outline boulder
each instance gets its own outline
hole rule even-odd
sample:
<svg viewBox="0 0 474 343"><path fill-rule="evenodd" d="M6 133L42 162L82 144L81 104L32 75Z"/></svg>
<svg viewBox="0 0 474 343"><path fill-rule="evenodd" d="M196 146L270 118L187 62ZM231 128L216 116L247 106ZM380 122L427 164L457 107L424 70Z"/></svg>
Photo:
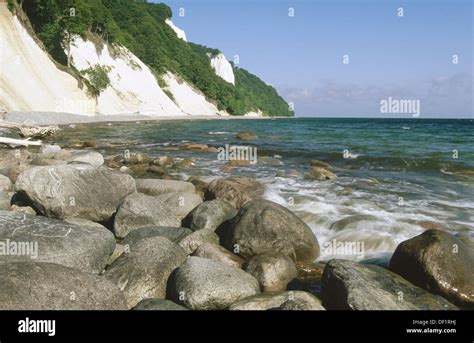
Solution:
<svg viewBox="0 0 474 343"><path fill-rule="evenodd" d="M244 260L238 256L232 253L226 249L219 245L210 243L203 243L194 251L193 256L201 257L211 259L236 268L241 268L244 262Z"/></svg>
<svg viewBox="0 0 474 343"><path fill-rule="evenodd" d="M10 209L11 211L16 212L23 213L31 215L36 215L36 212L32 207L28 206L20 206L13 204Z"/></svg>
<svg viewBox="0 0 474 343"><path fill-rule="evenodd" d="M432 293L439 294L453 303L462 307L474 308L474 251L461 240L445 231L432 229L399 244L390 261L389 269L416 285Z"/></svg>
<svg viewBox="0 0 474 343"><path fill-rule="evenodd" d="M152 163L153 165L158 166L165 167L173 165L174 161L172 157L168 156L159 156L153 160Z"/></svg>
<svg viewBox="0 0 474 343"><path fill-rule="evenodd" d="M193 184L189 182L181 181L170 180L152 179L135 179L136 184L137 192L153 196L160 195L166 193L176 192L191 193L195 193L195 188Z"/></svg>
<svg viewBox="0 0 474 343"><path fill-rule="evenodd" d="M318 160L311 160L310 162L310 166L314 167L318 167L326 169L330 169L331 167L328 163Z"/></svg>
<svg viewBox="0 0 474 343"><path fill-rule="evenodd" d="M264 186L260 183L248 177L240 176L233 176L228 178L213 180L208 186L206 194L206 198L210 200L214 199L218 199L226 201L236 208L239 209L247 202L251 200L261 198L264 192Z"/></svg>
<svg viewBox="0 0 474 343"><path fill-rule="evenodd" d="M6 176L0 174L0 192L5 192L12 191L13 189L13 184L10 179Z"/></svg>
<svg viewBox="0 0 474 343"><path fill-rule="evenodd" d="M262 292L281 292L285 291L289 282L297 276L297 270L293 261L288 256L278 253L263 253L265 254L257 255L250 259L246 268L247 272L255 277L259 281Z"/></svg>
<svg viewBox="0 0 474 343"><path fill-rule="evenodd" d="M45 144L40 147L39 152L42 155L47 158L54 158L54 156L62 150L60 146L56 145L53 145Z"/></svg>
<svg viewBox="0 0 474 343"><path fill-rule="evenodd" d="M289 311L287 310L298 311L312 311L325 310L325 308L321 305L321 301L316 297L310 293L301 291L294 291L293 294L290 290L290 295L288 300L287 300L279 306L278 310Z"/></svg>
<svg viewBox="0 0 474 343"><path fill-rule="evenodd" d="M120 242L125 245L130 245L135 243L142 239L150 237L158 237L156 236L164 237L175 243L179 242L182 239L193 232L187 228L177 227L155 226L153 227L145 227L139 228L130 232L130 233Z"/></svg>
<svg viewBox="0 0 474 343"><path fill-rule="evenodd" d="M317 180L322 181L335 179L337 177L335 174L328 170L324 168L318 167L313 167L310 171L309 173L305 174L305 178L311 180Z"/></svg>
<svg viewBox="0 0 474 343"><path fill-rule="evenodd" d="M180 227L183 218L198 205L203 201L196 193L187 193L177 192L167 193L157 196L151 196L136 192L126 197L120 207L115 217L114 226L114 231L117 237L122 238L134 230L141 227L156 226L163 226Z"/></svg>
<svg viewBox="0 0 474 343"><path fill-rule="evenodd" d="M85 163L98 167L103 165L104 163L104 158L101 153L93 151L87 151L89 152L85 152L78 154L74 155L70 157L66 160L68 163Z"/></svg>
<svg viewBox="0 0 474 343"><path fill-rule="evenodd" d="M239 300L259 293L259 285L257 280L242 270L224 264L210 259L198 257L189 257L183 265L179 267L170 279L169 290L172 298L187 308L195 310L213 310L224 309L233 303Z"/></svg>
<svg viewBox="0 0 474 343"><path fill-rule="evenodd" d="M191 211L183 221L184 225L194 231L204 229L215 230L223 223L228 220L233 218L237 213L236 209L231 205L228 202L216 199L217 200L208 201L204 202Z"/></svg>
<svg viewBox="0 0 474 343"><path fill-rule="evenodd" d="M57 264L41 262L9 262L0 264L0 310L126 310L126 305L124 296L116 286L103 277L95 275Z"/></svg>
<svg viewBox="0 0 474 343"><path fill-rule="evenodd" d="M14 193L4 192L0 192L0 210L2 211L6 211L10 210L12 199Z"/></svg>
<svg viewBox="0 0 474 343"><path fill-rule="evenodd" d="M238 301L232 304L229 308L229 310L239 310L237 311L250 310L252 311L261 310L324 310L320 303L319 299L307 292L301 291L288 291L281 293L264 293L252 296Z"/></svg>
<svg viewBox="0 0 474 343"><path fill-rule="evenodd" d="M254 132L239 132L236 137L241 140L258 140L258 137L256 133Z"/></svg>
<svg viewBox="0 0 474 343"><path fill-rule="evenodd" d="M346 260L330 260L326 265L323 274L321 288L321 293L323 305L327 310L456 310L456 306L439 296L431 294L384 268L373 265L365 265Z"/></svg>
<svg viewBox="0 0 474 343"><path fill-rule="evenodd" d="M131 310L136 310L143 311L147 310L156 311L167 311L184 310L188 310L188 309L173 302L169 300L159 299L145 299L141 301Z"/></svg>
<svg viewBox="0 0 474 343"><path fill-rule="evenodd" d="M39 155L32 157L31 164L33 166L48 166L65 165L68 163L67 162L63 160L61 160L50 158L45 158L40 155Z"/></svg>
<svg viewBox="0 0 474 343"><path fill-rule="evenodd" d="M139 241L129 247L129 251L122 254L106 271L104 275L118 286L125 296L129 308L133 307L142 300L149 298L155 298L164 299L166 294L166 287L168 279L171 273L185 261L187 255L179 246L163 237L150 237Z"/></svg>
<svg viewBox="0 0 474 343"><path fill-rule="evenodd" d="M77 225L58 220L16 212L0 211L0 250L4 250L0 257L0 261L4 262L17 261L27 261L50 262L97 274L101 272L115 247L115 240L112 233L105 228L99 228Z"/></svg>
<svg viewBox="0 0 474 343"><path fill-rule="evenodd" d="M261 156L263 157L258 157L258 163L265 165L276 167L283 166L284 164L280 159L272 157L266 156Z"/></svg>
<svg viewBox="0 0 474 343"><path fill-rule="evenodd" d="M319 246L317 238L308 226L297 216L283 206L267 200L254 200L247 203L239 212L226 229L221 233L228 249L234 251L236 247L240 255L247 259L260 254L278 252L291 257L296 262L311 262L319 256Z"/></svg>
<svg viewBox="0 0 474 343"><path fill-rule="evenodd" d="M55 218L79 217L95 221L108 221L117 210L118 206L127 195L135 191L135 182L132 177L116 171L99 168L86 164L82 165L67 165L44 167L35 167L24 172L19 176L16 185L16 190L27 196L35 209L44 215Z"/></svg>
<svg viewBox="0 0 474 343"><path fill-rule="evenodd" d="M215 232L211 230L205 229L196 231L189 235L181 239L178 244L185 250L187 254L191 254L200 246L205 243L219 244L219 238Z"/></svg>

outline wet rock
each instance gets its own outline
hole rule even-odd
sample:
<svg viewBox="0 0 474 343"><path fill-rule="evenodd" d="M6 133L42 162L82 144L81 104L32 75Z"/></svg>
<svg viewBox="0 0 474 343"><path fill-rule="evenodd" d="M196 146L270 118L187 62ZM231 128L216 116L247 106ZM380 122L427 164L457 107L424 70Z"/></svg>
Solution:
<svg viewBox="0 0 474 343"><path fill-rule="evenodd" d="M132 310L144 311L148 310L155 311L164 311L189 310L184 307L177 304L169 300L159 299L147 299L140 301Z"/></svg>
<svg viewBox="0 0 474 343"><path fill-rule="evenodd" d="M202 199L194 193L171 192L156 196L151 196L140 193L134 193L126 197L119 209L115 217L114 226L114 231L117 237L122 238L134 230L141 227L156 226L163 226L180 227L182 219L193 209L202 202Z"/></svg>
<svg viewBox="0 0 474 343"><path fill-rule="evenodd" d="M172 157L168 156L159 156L153 160L152 163L153 165L158 166L165 167L170 166L174 164L174 161Z"/></svg>
<svg viewBox="0 0 474 343"><path fill-rule="evenodd" d="M193 184L189 182L181 181L170 180L152 179L135 179L136 183L137 191L141 193L154 196L159 195L166 193L177 192L191 193L195 192L195 188Z"/></svg>
<svg viewBox="0 0 474 343"><path fill-rule="evenodd" d="M0 261L27 261L34 260L40 262L51 262L97 274L101 272L115 247L115 241L112 233L105 228L101 229L95 227L74 225L63 221L16 212L0 211L0 241L5 243L2 248L9 249L8 253L0 254ZM17 249L13 250L15 245Z"/></svg>
<svg viewBox="0 0 474 343"><path fill-rule="evenodd" d="M288 256L277 253L263 253L265 254L257 255L250 259L246 268L246 271L257 279L261 287L261 292L281 292L285 291L289 282L297 276L297 270L293 261Z"/></svg>
<svg viewBox="0 0 474 343"><path fill-rule="evenodd" d="M265 165L276 167L283 166L284 164L282 161L277 158L266 156L261 156L263 157L258 157L258 163Z"/></svg>
<svg viewBox="0 0 474 343"><path fill-rule="evenodd" d="M180 227L153 226L155 227L143 227L132 231L123 239L121 243L125 245L130 245L135 243L142 239L152 237L158 237L156 236L164 237L175 243L179 242L182 239L192 233L192 231L188 229Z"/></svg>
<svg viewBox="0 0 474 343"><path fill-rule="evenodd" d="M125 310L126 308L124 296L116 286L102 277L57 264L40 262L9 262L0 264L0 310Z"/></svg>
<svg viewBox="0 0 474 343"><path fill-rule="evenodd" d="M346 260L330 260L326 265L323 273L321 294L324 307L329 310L456 310L455 306L440 296L431 294L409 282L400 276L378 266L372 265L364 265Z"/></svg>
<svg viewBox="0 0 474 343"><path fill-rule="evenodd" d="M106 271L104 276L118 286L125 296L128 308L132 308L142 300L149 298L155 298L164 299L166 294L166 284L171 273L185 261L186 257L186 253L177 245L163 237L150 237L139 241L131 245L128 252L121 255Z"/></svg>
<svg viewBox="0 0 474 343"><path fill-rule="evenodd" d="M208 201L204 202L191 211L183 221L183 223L193 231L204 229L215 230L223 223L228 220L233 218L237 213L236 209L231 205L228 202L216 199L217 200Z"/></svg>
<svg viewBox="0 0 474 343"><path fill-rule="evenodd" d="M241 140L247 140L245 141L252 140L258 140L258 137L256 133L254 132L239 132L236 137Z"/></svg>
<svg viewBox="0 0 474 343"><path fill-rule="evenodd" d="M204 151L208 149L209 148L207 144L191 143L190 143L182 146L182 148L189 150L197 150Z"/></svg>
<svg viewBox="0 0 474 343"><path fill-rule="evenodd" d="M193 256L206 258L211 259L236 268L241 268L244 262L244 260L238 256L232 253L218 244L207 243L203 243L194 251Z"/></svg>
<svg viewBox="0 0 474 343"><path fill-rule="evenodd" d="M226 308L233 303L239 300L259 293L259 285L257 280L250 275L241 270L210 259L197 257L189 257L183 265L177 269L170 280L169 288L171 297L181 304L190 309L197 310L216 310Z"/></svg>
<svg viewBox="0 0 474 343"><path fill-rule="evenodd" d="M474 254L472 249L458 238L443 230L429 230L399 244L390 261L390 270L402 276L414 284L433 293L438 294L458 305L464 307L474 308Z"/></svg>
<svg viewBox="0 0 474 343"><path fill-rule="evenodd" d="M219 244L219 238L215 232L207 229L206 229L196 231L189 235L181 239L178 243L186 252L188 254L192 253L200 246L205 243Z"/></svg>
<svg viewBox="0 0 474 343"><path fill-rule="evenodd" d="M310 162L310 166L314 167L318 167L326 169L330 169L331 167L328 163L318 160L311 160Z"/></svg>
<svg viewBox="0 0 474 343"><path fill-rule="evenodd" d="M226 201L236 208L239 209L247 202L251 200L261 198L264 192L264 186L260 183L248 177L240 176L233 176L228 178L214 180L208 185L208 189L206 193L206 198L210 200L217 199Z"/></svg>
<svg viewBox="0 0 474 343"><path fill-rule="evenodd" d="M260 254L278 252L290 257L296 262L311 262L319 256L319 245L316 237L309 227L298 217L283 206L267 200L254 200L249 202L243 207L225 230L221 233L228 248L238 247L239 254L247 259Z"/></svg>
<svg viewBox="0 0 474 343"><path fill-rule="evenodd" d="M302 175L299 171L295 170L291 170L287 172L280 172L276 173L276 176L279 177L283 177L287 178L294 177L301 177Z"/></svg>
<svg viewBox="0 0 474 343"><path fill-rule="evenodd" d="M309 173L305 174L305 178L311 180L317 180L322 181L335 179L337 177L335 174L328 170L320 167L313 167Z"/></svg>
<svg viewBox="0 0 474 343"><path fill-rule="evenodd" d="M195 165L194 161L188 159L184 159L184 160L178 162L173 165L177 168L184 168L188 167L193 166Z"/></svg>
<svg viewBox="0 0 474 343"><path fill-rule="evenodd" d="M45 167L35 167L24 172L19 176L16 185L16 190L28 197L36 210L46 216L56 218L79 217L95 221L108 221L116 211L119 205L126 196L135 191L135 182L133 178L120 172L99 168L85 164L83 165L68 165Z"/></svg>

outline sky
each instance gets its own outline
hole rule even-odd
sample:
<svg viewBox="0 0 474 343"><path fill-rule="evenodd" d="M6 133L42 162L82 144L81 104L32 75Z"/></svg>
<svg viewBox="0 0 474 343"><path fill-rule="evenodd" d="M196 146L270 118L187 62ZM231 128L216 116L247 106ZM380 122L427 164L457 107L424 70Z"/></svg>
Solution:
<svg viewBox="0 0 474 343"><path fill-rule="evenodd" d="M185 30L188 40L221 50L230 61L238 57L239 67L245 68L276 88L280 95L293 104L297 116L325 117L330 116L389 117L412 117L414 111L393 107L396 102L404 100L419 104L419 117L474 118L473 95L473 0L467 0L224 0L167 0L158 2L165 2L173 9L173 23ZM381 111L383 101L387 103L391 99L389 111Z"/></svg>

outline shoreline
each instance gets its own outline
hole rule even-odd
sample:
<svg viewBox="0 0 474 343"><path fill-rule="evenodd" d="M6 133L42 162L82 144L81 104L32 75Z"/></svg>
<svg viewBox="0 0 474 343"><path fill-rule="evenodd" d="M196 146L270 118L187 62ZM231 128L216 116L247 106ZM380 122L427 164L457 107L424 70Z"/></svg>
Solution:
<svg viewBox="0 0 474 343"><path fill-rule="evenodd" d="M36 125L40 126L47 125L59 125L82 124L104 123L113 122L135 122L159 121L208 120L262 120L285 119L294 119L297 117L280 117L276 116L268 117L223 116L212 115L206 116L153 116L138 114L130 114L108 115L99 114L90 116L60 112L36 112L19 111L15 112L8 112L3 116L3 120L13 123L29 125Z"/></svg>

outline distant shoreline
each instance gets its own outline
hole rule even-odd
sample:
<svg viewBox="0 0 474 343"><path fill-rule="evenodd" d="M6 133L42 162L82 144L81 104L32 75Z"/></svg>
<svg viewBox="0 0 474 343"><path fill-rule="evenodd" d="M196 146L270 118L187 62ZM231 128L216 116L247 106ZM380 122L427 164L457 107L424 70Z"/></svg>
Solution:
<svg viewBox="0 0 474 343"><path fill-rule="evenodd" d="M187 120L242 120L249 119L254 120L283 119L281 118L292 119L297 117L279 117L275 116L269 117L255 117L233 116L219 116L215 115L205 116L195 116L191 115L187 116L151 116L138 114L108 115L96 115L90 116L56 112L19 112L8 112L3 117L4 121L29 125L59 125L82 124L118 122L149 121L170 121L174 120L178 121Z"/></svg>

